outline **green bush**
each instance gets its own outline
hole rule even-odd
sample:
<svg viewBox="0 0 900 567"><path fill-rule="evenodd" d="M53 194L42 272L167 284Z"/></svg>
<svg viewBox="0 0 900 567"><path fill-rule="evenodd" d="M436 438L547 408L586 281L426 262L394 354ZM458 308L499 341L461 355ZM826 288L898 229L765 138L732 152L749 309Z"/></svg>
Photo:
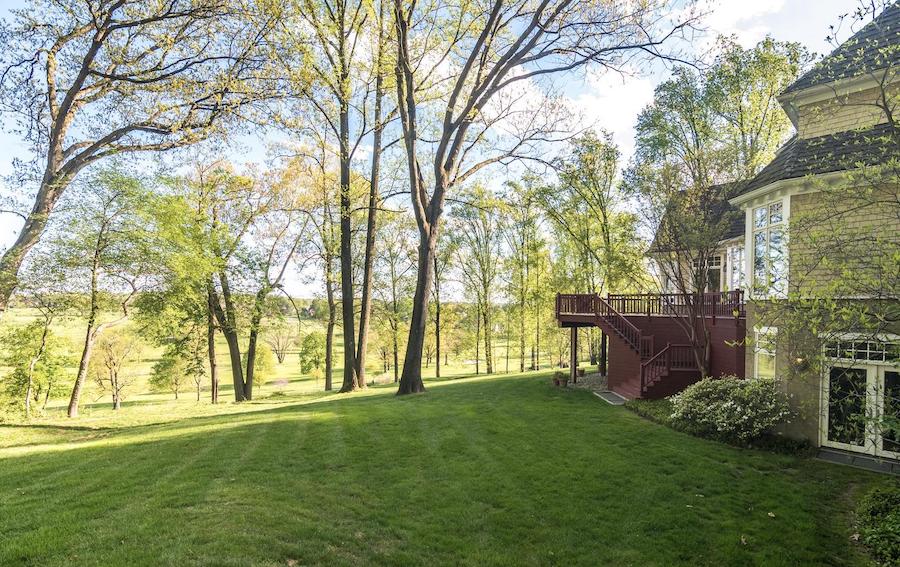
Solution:
<svg viewBox="0 0 900 567"><path fill-rule="evenodd" d="M706 378L690 386L682 392L669 398L672 404L671 420L675 426L698 435L732 443L747 444L764 436L773 426L786 420L790 414L786 398L777 388L775 382L770 380L743 379L732 376L724 376L717 379Z"/></svg>
<svg viewBox="0 0 900 567"><path fill-rule="evenodd" d="M860 502L857 512L860 531L860 538L863 543L870 551L874 559L884 565L900 565L900 484L893 484L876 488L868 493Z"/></svg>

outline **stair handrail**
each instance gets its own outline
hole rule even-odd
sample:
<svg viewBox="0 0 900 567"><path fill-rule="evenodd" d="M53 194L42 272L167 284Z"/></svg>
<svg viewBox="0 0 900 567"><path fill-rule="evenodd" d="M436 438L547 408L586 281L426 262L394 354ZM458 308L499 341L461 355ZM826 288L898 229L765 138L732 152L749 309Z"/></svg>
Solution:
<svg viewBox="0 0 900 567"><path fill-rule="evenodd" d="M625 329L618 329L614 323L610 324L619 331L623 336L639 354L641 346L640 342L641 333L640 329L633 324L613 307L609 302L605 300L599 294L595 294L595 298L597 302L595 312L598 317L605 317L613 321L620 322ZM601 313L601 309L605 309L606 313Z"/></svg>
<svg viewBox="0 0 900 567"><path fill-rule="evenodd" d="M668 375L672 370L673 366L672 356L675 349L689 349L694 348L689 344L677 344L667 343L667 345L652 357L645 361L641 362L641 394L650 383L655 382L657 378ZM648 380L648 372L652 371L657 368L661 370L655 373L651 380ZM679 367L679 370L693 369L691 367ZM660 362L660 358L665 359Z"/></svg>

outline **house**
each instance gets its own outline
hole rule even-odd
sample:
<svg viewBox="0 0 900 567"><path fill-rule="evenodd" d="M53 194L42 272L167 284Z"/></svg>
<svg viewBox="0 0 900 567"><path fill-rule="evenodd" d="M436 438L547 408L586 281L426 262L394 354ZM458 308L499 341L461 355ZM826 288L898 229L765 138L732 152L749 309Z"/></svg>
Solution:
<svg viewBox="0 0 900 567"><path fill-rule="evenodd" d="M900 246L900 180L900 134L890 116L899 117L900 3L894 3L785 90L778 99L797 132L756 176L732 187L721 212L738 211L738 219L709 261L704 293L671 293L600 297L595 295L557 296L557 318L562 327L597 326L610 336L609 388L627 398L658 398L681 390L700 376L683 322L686 309L695 315L694 324L710 331L709 375L733 374L754 379L777 379L791 399L797 415L782 433L840 452L850 462L858 455L885 460L900 460L900 319L900 286L897 252ZM868 315L879 325L866 324Z"/></svg>

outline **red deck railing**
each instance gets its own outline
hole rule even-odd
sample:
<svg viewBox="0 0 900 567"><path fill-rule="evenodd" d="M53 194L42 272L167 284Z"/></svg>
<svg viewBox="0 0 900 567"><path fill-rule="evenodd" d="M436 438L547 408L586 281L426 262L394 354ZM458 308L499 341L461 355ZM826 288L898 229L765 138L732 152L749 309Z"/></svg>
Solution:
<svg viewBox="0 0 900 567"><path fill-rule="evenodd" d="M734 291L705 293L701 294L610 294L606 300L620 312L626 314L663 315L671 315L684 316L696 313L711 317L744 316L743 290Z"/></svg>
<svg viewBox="0 0 900 567"><path fill-rule="evenodd" d="M692 347L688 344L668 344L661 351L641 364L641 392L645 392L646 388L668 375L673 370L696 370L697 366Z"/></svg>
<svg viewBox="0 0 900 567"><path fill-rule="evenodd" d="M696 294L656 294L610 295L605 299L596 294L556 294L556 318L562 320L567 316L578 316L581 323L584 317L595 318L617 334L639 354L641 362L641 392L675 370L697 370L693 349L689 344L669 344L654 355L654 336L645 334L624 315L686 316L695 313L707 317L740 317L745 316L742 289L729 292ZM697 301L702 303L695 307Z"/></svg>

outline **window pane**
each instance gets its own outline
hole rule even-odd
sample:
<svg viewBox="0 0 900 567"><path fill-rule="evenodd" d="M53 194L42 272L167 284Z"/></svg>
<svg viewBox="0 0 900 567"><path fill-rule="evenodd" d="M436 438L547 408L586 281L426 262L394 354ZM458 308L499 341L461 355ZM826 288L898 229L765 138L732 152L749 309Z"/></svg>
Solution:
<svg viewBox="0 0 900 567"><path fill-rule="evenodd" d="M761 352L757 354L757 373L756 377L762 379L774 379L775 375L775 355Z"/></svg>
<svg viewBox="0 0 900 567"><path fill-rule="evenodd" d="M718 268L711 268L708 272L707 282L707 286L706 291L711 292L717 292L721 290L721 270Z"/></svg>
<svg viewBox="0 0 900 567"><path fill-rule="evenodd" d="M782 222L783 219L782 204L781 202L772 203L769 207L769 224L776 224Z"/></svg>
<svg viewBox="0 0 900 567"><path fill-rule="evenodd" d="M865 434L866 369L852 368L833 367L829 372L828 429L828 440L860 446L864 444Z"/></svg>
<svg viewBox="0 0 900 567"><path fill-rule="evenodd" d="M766 232L755 233L754 238L754 285L762 289L768 289L768 283L766 279Z"/></svg>
<svg viewBox="0 0 900 567"><path fill-rule="evenodd" d="M884 398L884 404L883 417L881 425L881 430L883 449L889 451L896 452L900 452L900 372L892 371L885 371Z"/></svg>
<svg viewBox="0 0 900 567"><path fill-rule="evenodd" d="M730 290L739 289L744 287L744 248L739 246L731 249L730 261L731 267L731 273Z"/></svg>
<svg viewBox="0 0 900 567"><path fill-rule="evenodd" d="M767 216L768 212L767 207L762 207L754 209L754 226L757 228L765 227L767 224Z"/></svg>
<svg viewBox="0 0 900 567"><path fill-rule="evenodd" d="M774 354L775 352L775 340L774 333L770 332L757 332L757 350L763 352Z"/></svg>
<svg viewBox="0 0 900 567"><path fill-rule="evenodd" d="M787 274L787 269L784 250L784 232L780 229L774 229L769 231L769 242L770 282L771 290L776 293L782 295L786 292Z"/></svg>

